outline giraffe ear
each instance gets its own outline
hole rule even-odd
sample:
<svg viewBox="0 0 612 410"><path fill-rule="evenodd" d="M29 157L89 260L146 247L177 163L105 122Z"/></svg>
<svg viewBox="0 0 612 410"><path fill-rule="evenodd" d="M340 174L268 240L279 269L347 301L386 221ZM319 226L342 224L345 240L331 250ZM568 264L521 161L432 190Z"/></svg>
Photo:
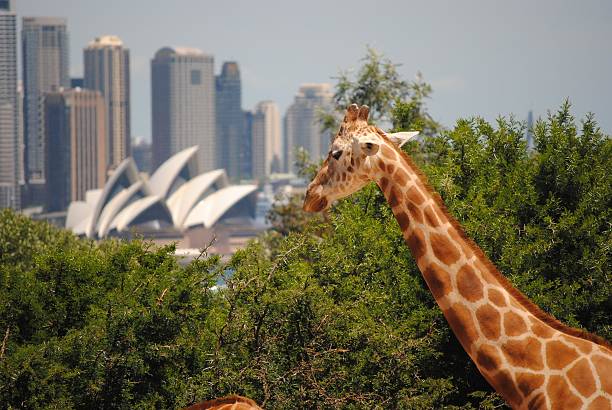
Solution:
<svg viewBox="0 0 612 410"><path fill-rule="evenodd" d="M400 147L402 146L411 139L418 135L420 131L414 131L410 132L404 132L388 133L387 136L396 146Z"/></svg>

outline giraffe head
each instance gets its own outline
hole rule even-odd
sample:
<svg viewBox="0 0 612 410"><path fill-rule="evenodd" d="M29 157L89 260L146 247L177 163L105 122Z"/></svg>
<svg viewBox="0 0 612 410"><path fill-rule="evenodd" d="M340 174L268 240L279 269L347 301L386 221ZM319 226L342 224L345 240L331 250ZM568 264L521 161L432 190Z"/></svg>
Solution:
<svg viewBox="0 0 612 410"><path fill-rule="evenodd" d="M334 201L345 197L359 190L370 181L376 179L376 173L381 171L377 164L377 157L381 151L381 147L387 146L383 149L395 149L389 146L400 147L419 132L412 132L386 133L375 126L368 124L369 107L365 106L358 107L355 103L348 107L343 121L337 133L332 141L329 153L318 173L308 187L303 207L305 211L318 212L327 209Z"/></svg>

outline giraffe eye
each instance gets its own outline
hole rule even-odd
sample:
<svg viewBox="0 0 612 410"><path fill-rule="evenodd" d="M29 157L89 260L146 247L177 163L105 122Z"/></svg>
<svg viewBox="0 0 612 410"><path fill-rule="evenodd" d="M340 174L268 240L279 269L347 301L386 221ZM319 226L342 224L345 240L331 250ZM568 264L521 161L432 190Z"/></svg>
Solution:
<svg viewBox="0 0 612 410"><path fill-rule="evenodd" d="M341 150L335 150L331 152L331 156L336 160L338 160L341 156L343 151Z"/></svg>

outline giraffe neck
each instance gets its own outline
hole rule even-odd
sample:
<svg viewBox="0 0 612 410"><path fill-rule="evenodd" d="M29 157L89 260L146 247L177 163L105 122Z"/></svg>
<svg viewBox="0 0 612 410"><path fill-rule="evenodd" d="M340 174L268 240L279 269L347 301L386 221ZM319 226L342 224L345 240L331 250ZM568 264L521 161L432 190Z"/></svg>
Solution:
<svg viewBox="0 0 612 410"><path fill-rule="evenodd" d="M466 238L457 222L446 212L439 197L431 191L415 165L405 156L383 144L373 166L376 181L383 192L400 226L404 237L429 288L460 343L486 379L513 407L532 406L550 407L557 400L575 399L576 408L585 407L594 400L594 393L585 388L583 392L569 380L558 381L567 375L558 371L582 364L582 377L592 381L593 392L602 388L601 382L595 380L598 371L591 372L596 366L594 361L582 363L583 356L602 352L609 360L612 356L607 349L592 342L563 333L543 321L537 312L542 313L504 279L478 247ZM555 395L550 392L551 388L563 391ZM608 374L612 379L612 365Z"/></svg>

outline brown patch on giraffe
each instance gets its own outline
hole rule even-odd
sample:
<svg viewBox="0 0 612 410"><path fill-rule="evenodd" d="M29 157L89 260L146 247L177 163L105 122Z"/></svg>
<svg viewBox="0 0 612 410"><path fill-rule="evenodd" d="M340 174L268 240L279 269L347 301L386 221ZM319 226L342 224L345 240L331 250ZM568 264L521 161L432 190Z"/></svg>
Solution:
<svg viewBox="0 0 612 410"><path fill-rule="evenodd" d="M398 185L402 186L402 187L406 185L409 179L408 175L405 171L398 167L398 168L395 173L394 177Z"/></svg>
<svg viewBox="0 0 612 410"><path fill-rule="evenodd" d="M407 208L414 221L418 223L423 223L423 216L422 212L419 207L417 207L414 203L410 201L406 203Z"/></svg>
<svg viewBox="0 0 612 410"><path fill-rule="evenodd" d="M427 249L424 234L421 229L413 229L413 231L407 240L407 243L412 252L413 255L417 260L425 254Z"/></svg>
<svg viewBox="0 0 612 410"><path fill-rule="evenodd" d="M498 290L494 288L489 288L488 291L488 298L491 303L498 307L504 307L506 306L506 302L503 293Z"/></svg>
<svg viewBox="0 0 612 410"><path fill-rule="evenodd" d="M543 359L541 355L541 342L537 339L532 337L528 337L520 340L509 340L501 346L502 351L510 364L514 366L528 368L532 370L541 370L544 368Z"/></svg>
<svg viewBox="0 0 612 410"><path fill-rule="evenodd" d="M480 346L476 358L476 363L482 368L490 372L492 372L501 367L502 361L497 349L491 345L485 344Z"/></svg>
<svg viewBox="0 0 612 410"><path fill-rule="evenodd" d="M341 174L341 179L343 182L346 181L346 174L347 173L343 172Z"/></svg>
<svg viewBox="0 0 612 410"><path fill-rule="evenodd" d="M441 225L436 215L435 214L431 205L425 207L424 212L425 220L427 221L428 225L433 227L437 227Z"/></svg>
<svg viewBox="0 0 612 410"><path fill-rule="evenodd" d="M473 257L473 252L469 246L461 237L452 226L448 231L450 235L455 243L459 244L466 258L469 259ZM446 217L444 216L440 216L440 212L437 212L439 221L445 221ZM484 278L484 273L483 276Z"/></svg>
<svg viewBox="0 0 612 410"><path fill-rule="evenodd" d="M437 259L439 260L447 266L451 265L459 260L460 254L458 248L444 235L432 232L430 235L430 242L434 253Z"/></svg>
<svg viewBox="0 0 612 410"><path fill-rule="evenodd" d="M523 318L519 315L513 311L509 311L504 314L504 326L505 332L507 336L518 336L523 334L527 332L528 328Z"/></svg>
<svg viewBox="0 0 612 410"><path fill-rule="evenodd" d="M463 304L456 303L444 312L444 313L451 328L461 343L465 350L469 353L471 352L471 343L479 338L478 334L476 330L475 325L472 319L471 313Z"/></svg>
<svg viewBox="0 0 612 410"><path fill-rule="evenodd" d="M545 379L543 375L523 372L519 372L516 376L517 385L525 397L529 396L530 393L538 388L544 383Z"/></svg>
<svg viewBox="0 0 612 410"><path fill-rule="evenodd" d="M353 167L351 166L350 165L347 169L348 172L351 173L354 171Z"/></svg>
<svg viewBox="0 0 612 410"><path fill-rule="evenodd" d="M610 377L612 366L612 360L602 355L596 354L591 359L591 361L595 367L600 379L603 390L608 394L612 394L612 377Z"/></svg>
<svg viewBox="0 0 612 410"><path fill-rule="evenodd" d="M497 340L500 336L501 316L499 312L490 305L483 305L477 309L476 314L477 319L481 330L484 336L489 340Z"/></svg>
<svg viewBox="0 0 612 410"><path fill-rule="evenodd" d="M384 194L385 191L386 193L386 190L389 184L389 180L385 177L382 177L380 180L380 187Z"/></svg>
<svg viewBox="0 0 612 410"><path fill-rule="evenodd" d="M459 292L464 298L471 302L477 301L483 298L484 294L482 283L471 266L467 264L462 266L457 275L457 284ZM435 247L434 252L435 254Z"/></svg>
<svg viewBox="0 0 612 410"><path fill-rule="evenodd" d="M547 391L551 406L552 409L565 409L567 410L580 408L583 404L582 400L571 392L567 383L562 376L554 375L549 378L547 385Z"/></svg>
<svg viewBox="0 0 612 410"><path fill-rule="evenodd" d="M592 343L589 342L579 338L567 336L568 335L562 335L562 338L569 343L577 347L580 352L585 354L589 354L592 350L593 346Z"/></svg>
<svg viewBox="0 0 612 410"><path fill-rule="evenodd" d="M534 396L529 402L527 408L529 410L537 410L546 409L547 407L546 396L542 393L541 392L534 395Z"/></svg>
<svg viewBox="0 0 612 410"><path fill-rule="evenodd" d="M548 339L548 338L552 337L554 333L552 329L544 323L535 317L531 315L529 318L531 322L531 329L534 334L539 337Z"/></svg>
<svg viewBox="0 0 612 410"><path fill-rule="evenodd" d="M377 162L378 168L384 173L386 173L386 165L383 159L379 158Z"/></svg>
<svg viewBox="0 0 612 410"><path fill-rule="evenodd" d="M587 397L591 396L596 391L596 382L593 377L591 368L587 359L583 358L576 363L567 373L567 376L570 381L582 396Z"/></svg>
<svg viewBox="0 0 612 410"><path fill-rule="evenodd" d="M350 162L352 167L353 165L354 167L355 163L354 156L353 158L352 156Z"/></svg>
<svg viewBox="0 0 612 410"><path fill-rule="evenodd" d="M547 342L546 347L546 355L547 363L549 368L558 370L563 368L578 358L578 352L573 348L569 347L563 343L559 341L554 340Z"/></svg>
<svg viewBox="0 0 612 410"><path fill-rule="evenodd" d="M395 169L395 166L391 163L387 165L387 171L390 175L394 173Z"/></svg>
<svg viewBox="0 0 612 410"><path fill-rule="evenodd" d="M381 152L383 156L389 159L393 160L397 160L397 156L396 152L385 144L381 144Z"/></svg>
<svg viewBox="0 0 612 410"><path fill-rule="evenodd" d="M423 275L430 290L436 299L440 299L448 294L452 291L451 280L449 275L447 271L435 263L432 263L423 270Z"/></svg>
<svg viewBox="0 0 612 410"><path fill-rule="evenodd" d="M597 398L592 401L587 410L609 410L612 406L612 405L609 400L602 396L598 396Z"/></svg>
<svg viewBox="0 0 612 410"><path fill-rule="evenodd" d="M389 207L394 208L400 204L401 192L395 186L391 186L388 198Z"/></svg>
<svg viewBox="0 0 612 410"><path fill-rule="evenodd" d="M516 386L516 385L510 374L507 370L502 370L495 374L492 378L496 391L502 395L506 401L514 407L519 407L522 397Z"/></svg>
<svg viewBox="0 0 612 410"><path fill-rule="evenodd" d="M409 226L409 218L407 214L403 211L398 211L396 215L396 218L402 232L405 232Z"/></svg>
<svg viewBox="0 0 612 410"><path fill-rule="evenodd" d="M406 194L408 202L412 202L417 205L421 205L425 200L425 199L421 193L420 193L416 187L416 185L412 185L408 190Z"/></svg>

